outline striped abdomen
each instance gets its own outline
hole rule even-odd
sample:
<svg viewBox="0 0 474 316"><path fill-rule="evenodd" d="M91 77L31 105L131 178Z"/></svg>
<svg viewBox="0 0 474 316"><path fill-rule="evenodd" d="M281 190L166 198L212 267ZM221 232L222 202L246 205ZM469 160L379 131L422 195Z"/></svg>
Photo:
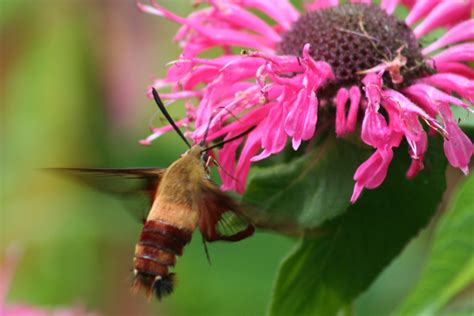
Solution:
<svg viewBox="0 0 474 316"><path fill-rule="evenodd" d="M133 284L133 288L137 289L143 287L149 296L153 290L158 299L171 293L173 289L174 273L169 273L169 267L175 266L176 256L182 256L184 246L190 242L192 236L192 232L185 229L181 229L159 220L148 220L145 224L135 249L134 264L134 270L135 276Z"/></svg>

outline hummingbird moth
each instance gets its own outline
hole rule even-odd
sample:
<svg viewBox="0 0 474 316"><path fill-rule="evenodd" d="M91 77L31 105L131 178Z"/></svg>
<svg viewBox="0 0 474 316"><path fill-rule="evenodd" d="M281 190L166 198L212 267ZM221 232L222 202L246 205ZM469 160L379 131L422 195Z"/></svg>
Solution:
<svg viewBox="0 0 474 316"><path fill-rule="evenodd" d="M153 95L156 103L166 118L189 148L182 156L167 168L106 169L64 168L53 169L73 176L78 180L99 190L125 197L137 193L141 193L148 197L150 208L136 246L133 262L134 277L132 287L135 292L143 288L149 298L153 292L158 299L172 293L175 282L175 274L169 271L176 264L176 257L183 255L183 249L191 240L192 234L198 227L202 235L204 243L221 240L230 241L238 241L253 235L255 228L241 210L239 203L225 193L210 179L208 167L210 160L208 150L246 135L251 129L212 146L206 147L206 131L203 142L191 146L169 115L156 90L153 88ZM129 182L130 187L124 189L119 186L119 182Z"/></svg>

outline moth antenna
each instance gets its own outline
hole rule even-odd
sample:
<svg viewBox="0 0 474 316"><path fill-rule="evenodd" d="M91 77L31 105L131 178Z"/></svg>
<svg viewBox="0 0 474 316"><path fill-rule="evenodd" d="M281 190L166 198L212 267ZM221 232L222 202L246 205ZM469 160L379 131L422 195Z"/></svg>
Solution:
<svg viewBox="0 0 474 316"><path fill-rule="evenodd" d="M203 146L205 146L208 133L211 123L213 119L213 115L212 114L209 120L204 133L202 142L201 142Z"/></svg>
<svg viewBox="0 0 474 316"><path fill-rule="evenodd" d="M235 119L238 121L240 121L240 118L235 115L232 111L228 109L224 106L220 106L219 108L218 106L218 109L222 109L226 111Z"/></svg>
<svg viewBox="0 0 474 316"><path fill-rule="evenodd" d="M221 142L217 143L202 150L202 152L207 151L209 150L220 146L235 140L239 138L244 136L250 132L256 127L254 126L252 126L252 127L237 135Z"/></svg>
<svg viewBox="0 0 474 316"><path fill-rule="evenodd" d="M209 120L207 125L203 136L203 140L201 142L202 145L205 146L207 138L208 132L210 128L212 121L214 118L214 114L212 114ZM221 106L216 109L222 109L226 111L228 113L235 119L238 121L240 121L239 117L236 116L232 111L228 109L224 106Z"/></svg>
<svg viewBox="0 0 474 316"><path fill-rule="evenodd" d="M204 238L204 236L202 236L202 240L206 256L210 266L211 264L212 266L211 260L208 249L206 241Z"/></svg>
<svg viewBox="0 0 474 316"><path fill-rule="evenodd" d="M163 114L178 134L186 144L189 148L192 148L190 144L169 114L164 105L158 93L155 88L152 88L152 93L155 101L157 105Z"/></svg>

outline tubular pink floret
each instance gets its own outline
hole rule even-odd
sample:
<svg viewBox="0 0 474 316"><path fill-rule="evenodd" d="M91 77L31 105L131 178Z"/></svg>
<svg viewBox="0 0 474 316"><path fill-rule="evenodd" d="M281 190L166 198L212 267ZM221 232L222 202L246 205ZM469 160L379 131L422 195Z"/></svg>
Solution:
<svg viewBox="0 0 474 316"><path fill-rule="evenodd" d="M338 92L336 98L336 120L335 118L336 134L337 136L341 136L345 134L347 131L346 126L346 122L345 107L347 102L349 98L349 93L346 88L341 88Z"/></svg>
<svg viewBox="0 0 474 316"><path fill-rule="evenodd" d="M388 168L393 157L393 152L391 148L382 148L373 153L369 159L360 165L356 172L354 176L355 184L353 192L351 199L351 203L355 203L364 188L372 189L378 187L382 183L386 176Z"/></svg>
<svg viewBox="0 0 474 316"><path fill-rule="evenodd" d="M277 22L282 29L287 30L291 27L292 22L294 22L297 17L297 12L291 4L286 0L277 0L277 3L258 0L237 0L236 2L243 7L250 8L254 8L259 10L273 19ZM282 10L282 3L286 3L286 8L290 8L288 11ZM280 5L277 4L280 3Z"/></svg>
<svg viewBox="0 0 474 316"><path fill-rule="evenodd" d="M173 130L173 128L170 124L160 128L153 128L152 130L152 134L145 139L139 141L140 144L148 146L151 145L151 142L164 134ZM177 126L185 126L190 123L189 117L175 122Z"/></svg>
<svg viewBox="0 0 474 316"><path fill-rule="evenodd" d="M474 40L474 18L466 21L459 24L452 28L447 32L440 38L427 47L422 50L422 54L426 55L438 49L454 43L460 42L468 40Z"/></svg>
<svg viewBox="0 0 474 316"><path fill-rule="evenodd" d="M339 4L339 0L311 0L313 1L308 1L304 3L305 9L307 11L313 11L328 8L336 6Z"/></svg>
<svg viewBox="0 0 474 316"><path fill-rule="evenodd" d="M214 19L210 10L201 11L207 13L207 19L202 19L200 15L195 15L188 18L183 18L165 9L155 1L151 0L152 6L145 5L138 3L139 9L145 12L164 17L170 20L185 26L186 28L181 31L180 38L184 37L183 32L188 33L193 30L198 34L193 34L204 41L199 44L190 50L185 47L185 51L190 51L193 55L217 45L243 46L266 51L271 51L270 46L275 43L263 36L254 35L239 31L238 29L220 19L218 26L214 25L206 26Z"/></svg>
<svg viewBox="0 0 474 316"><path fill-rule="evenodd" d="M360 102L361 96L360 89L356 86L354 86L349 89L350 105L349 112L347 118L346 129L347 133L352 133L355 129L357 121L357 116L359 109Z"/></svg>
<svg viewBox="0 0 474 316"><path fill-rule="evenodd" d="M420 83L409 86L402 91L409 96L421 106L430 116L435 117L438 112L438 104L442 102L449 103L465 108L467 110L469 109L467 104L456 98L441 91L430 85Z"/></svg>
<svg viewBox="0 0 474 316"><path fill-rule="evenodd" d="M420 171L424 169L423 156L422 158L416 159L412 159L410 166L406 173L406 177L409 179L411 179L415 177Z"/></svg>
<svg viewBox="0 0 474 316"><path fill-rule="evenodd" d="M456 0L452 1L443 1L436 6L426 17L423 22L418 25L413 31L416 37L419 38L439 27L455 23L470 18L470 8L472 8L470 1L464 0Z"/></svg>
<svg viewBox="0 0 474 316"><path fill-rule="evenodd" d="M302 62L305 66L305 71L302 77L300 90L297 94L294 102L291 106L285 120L285 130L292 139L293 149L298 149L302 140L309 140L314 134L317 121L318 101L315 93L324 82L328 79L335 78L329 65L323 62L315 62L309 54L310 45L306 44L303 49L302 58Z"/></svg>
<svg viewBox="0 0 474 316"><path fill-rule="evenodd" d="M454 74L444 73L439 73L425 78L419 81L433 86L434 86L443 90L446 92L450 93L454 91L467 100L472 104L474 104L474 80L470 80L462 76ZM472 112L473 112L473 109L468 109Z"/></svg>
<svg viewBox="0 0 474 316"><path fill-rule="evenodd" d="M222 180L222 184L221 188L224 190L232 190L234 187L234 183L235 179L233 176L236 172L236 168L235 163L237 155L237 150L243 141L243 139L238 139L232 142L226 143L221 151L220 151L218 159L220 168L218 169L220 176ZM238 134L234 132L230 132L224 139L228 139Z"/></svg>
<svg viewBox="0 0 474 316"><path fill-rule="evenodd" d="M220 1L216 5L216 1L212 1L212 4L215 9L215 13L224 21L231 24L235 24L242 28L246 28L267 38L274 42L278 42L281 38L279 34L273 28L260 18L239 6L228 2L224 2Z"/></svg>
<svg viewBox="0 0 474 316"><path fill-rule="evenodd" d="M399 113L408 113L413 114L421 118L430 126L436 129L441 131L443 128L436 119L428 115L428 113L421 108L416 105L407 98L402 94L394 90L390 89L386 89L383 93L384 97L384 104L389 104L393 106Z"/></svg>
<svg viewBox="0 0 474 316"><path fill-rule="evenodd" d="M398 133L402 133L409 145L410 149L410 155L413 160L417 160L422 162L425 153L427 149L427 136L420 123L418 118L420 117L427 122L429 126L437 126L438 128L442 128L436 120L428 116L428 114L414 104L404 96L396 91L389 89L384 91L383 104L389 115L393 132ZM408 172L409 177L414 175L415 170L421 170L422 164L417 163L417 168Z"/></svg>
<svg viewBox="0 0 474 316"><path fill-rule="evenodd" d="M262 134L262 144L263 151L258 155L251 158L251 161L258 161L266 158L273 154L281 152L284 148L286 144L288 135L286 133L284 127L284 118L287 111L287 104L282 102L283 103L277 104L269 105L271 108L269 113L265 120L262 124L264 126Z"/></svg>
<svg viewBox="0 0 474 316"><path fill-rule="evenodd" d="M474 70L468 66L467 65L455 62L449 63L450 62L446 62L444 63L438 63L436 66L437 70L441 73L451 73L460 75L468 79L474 80Z"/></svg>
<svg viewBox="0 0 474 316"><path fill-rule="evenodd" d="M448 48L433 57L435 64L450 62L466 62L474 60L474 43L465 43L467 44L462 44Z"/></svg>
<svg viewBox="0 0 474 316"><path fill-rule="evenodd" d="M381 8L385 10L388 14L393 14L400 0L382 0L381 4Z"/></svg>
<svg viewBox="0 0 474 316"><path fill-rule="evenodd" d="M249 171L251 163L251 159L256 153L260 147L261 140L260 136L262 132L262 125L258 125L257 128L250 133L243 147L238 161L236 170L237 180L234 186L237 192L241 193L245 192L246 179Z"/></svg>
<svg viewBox="0 0 474 316"><path fill-rule="evenodd" d="M372 2L372 0L350 0L351 3L356 3L371 4Z"/></svg>
<svg viewBox="0 0 474 316"><path fill-rule="evenodd" d="M467 175L469 171L469 165L474 149L474 147L471 141L461 129L460 129L453 116L449 105L445 103L441 103L439 107L440 109L440 114L445 124L448 135L444 140L444 148L445 154L450 164L454 167L460 168L463 172L463 173Z"/></svg>
<svg viewBox="0 0 474 316"><path fill-rule="evenodd" d="M365 77L363 81L365 88L366 97L368 102L362 123L361 134L361 139L367 144L376 148L383 148L389 141L391 132L387 123L383 115L379 113L380 104L382 95L382 73L378 74L370 74Z"/></svg>
<svg viewBox="0 0 474 316"><path fill-rule="evenodd" d="M410 11L408 15L405 20L405 23L409 26L413 25L416 22L420 19L424 17L437 5L438 5L441 0L418 0Z"/></svg>

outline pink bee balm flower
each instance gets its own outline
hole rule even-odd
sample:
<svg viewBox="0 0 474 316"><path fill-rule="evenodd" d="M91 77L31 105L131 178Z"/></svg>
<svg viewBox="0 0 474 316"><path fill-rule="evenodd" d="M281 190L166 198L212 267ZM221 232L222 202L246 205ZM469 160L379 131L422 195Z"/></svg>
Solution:
<svg viewBox="0 0 474 316"><path fill-rule="evenodd" d="M224 189L244 192L246 179L251 163L281 152L290 139L294 150L298 149L302 142L312 139L320 128L333 128L339 138L357 132L363 142L374 149L372 156L358 167L354 175L355 185L351 201L355 203L364 188L374 189L384 181L393 156L393 149L406 140L412 162L406 176L413 177L423 169L424 155L428 147L427 129L440 134L444 139L444 151L449 163L467 173L473 150L473 143L460 129L451 111L453 105L471 111L474 98L474 72L468 65L474 58L474 21L471 17L474 0L382 0L379 6L368 0L353 0L343 4L336 0L316 0L305 3L305 12L300 12L287 0L209 0L204 7L185 17L178 16L154 1L149 4L138 3L139 9L177 23L181 26L174 39L182 46L181 56L173 62L166 76L151 86L158 88L168 87L170 92L161 94L164 99L175 100L179 99L194 100L196 105L187 103L187 117L177 122L181 126L191 127L186 134L196 142L201 141L209 124L208 141L220 138L228 139L254 126L246 138L225 145L218 153ZM424 48L419 44L427 35L440 28L447 30L443 36ZM145 140L145 144L171 129L167 126L157 129ZM405 19L398 19L393 13L401 5L409 11ZM214 58L202 57L209 50L218 55Z"/></svg>

